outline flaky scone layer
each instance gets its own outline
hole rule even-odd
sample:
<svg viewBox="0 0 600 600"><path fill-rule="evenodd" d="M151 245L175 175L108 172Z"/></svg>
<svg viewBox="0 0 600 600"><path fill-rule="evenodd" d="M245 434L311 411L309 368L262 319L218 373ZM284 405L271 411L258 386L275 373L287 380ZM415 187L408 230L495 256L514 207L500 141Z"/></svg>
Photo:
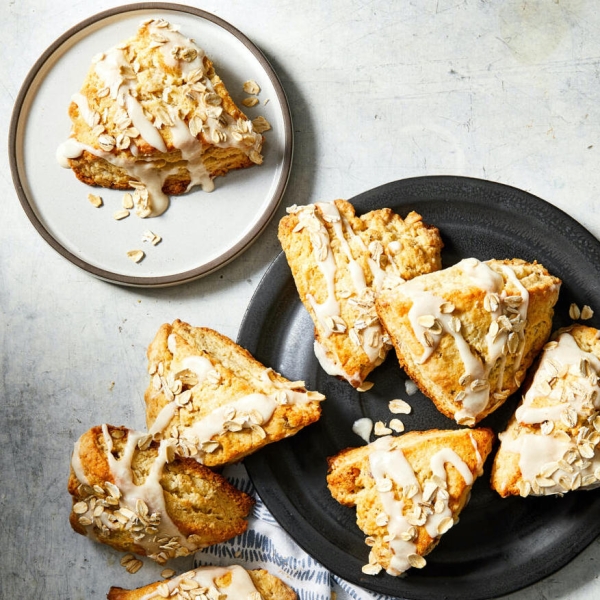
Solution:
<svg viewBox="0 0 600 600"><path fill-rule="evenodd" d="M357 218L353 206L344 199L299 207L295 206L288 209L289 214L280 221L278 235L293 275L300 298L313 320L315 328L315 352L324 370L328 373L346 380L352 385L360 389L369 373L382 362L391 346L388 338L381 326L374 304L375 298L385 278L390 277L396 280L408 280L420 274L438 270L441 266L440 252L443 245L437 229L424 223L420 215L412 211L404 220L390 209L374 210Z"/></svg>

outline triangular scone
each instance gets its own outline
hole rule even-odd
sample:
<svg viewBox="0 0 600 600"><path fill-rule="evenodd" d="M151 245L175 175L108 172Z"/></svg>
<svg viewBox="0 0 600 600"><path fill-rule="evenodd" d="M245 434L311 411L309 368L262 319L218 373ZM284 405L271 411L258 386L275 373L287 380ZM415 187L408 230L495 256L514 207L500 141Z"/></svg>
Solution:
<svg viewBox="0 0 600 600"><path fill-rule="evenodd" d="M393 285L381 291L377 301L377 310L382 322L393 342L401 366L442 413L462 424L472 426L499 407L522 383L526 371L549 337L552 328L553 308L557 300L561 282L538 263L528 263L520 259L480 261L471 257L439 272L422 276L401 285Z"/></svg>
<svg viewBox="0 0 600 600"><path fill-rule="evenodd" d="M398 280L406 280L441 268L440 252L443 245L437 228L424 224L420 215L412 211L404 220L390 209L376 210L356 218L353 206L345 200L337 200L333 202L288 208L288 215L280 221L278 235L294 278L301 300L315 323L315 352L323 369L329 374L343 378L359 389L367 375L382 362L391 346L375 312L374 298L385 277L392 276Z"/></svg>
<svg viewBox="0 0 600 600"><path fill-rule="evenodd" d="M165 581L156 582L134 590L127 590L116 587L111 587L107 597L108 600L159 600L165 598L186 598L234 600L297 600L297 595L287 584L264 569L257 569L247 570L237 564L225 567L217 567L211 566L199 567Z"/></svg>
<svg viewBox="0 0 600 600"><path fill-rule="evenodd" d="M72 169L78 178L86 184L124 190L135 188L134 200L138 214L143 217L162 213L168 205L167 195L182 194L198 184L207 191L214 189L213 178L231 170L262 163L262 135L254 130L252 123L236 105L215 70L211 61L195 43L178 32L176 27L161 19L153 19L142 23L135 36L95 57L79 93L74 94L69 109L72 124L71 137L59 148L58 157L61 164Z"/></svg>
<svg viewBox="0 0 600 600"><path fill-rule="evenodd" d="M492 486L503 498L512 495L544 495L563 494L571 490L595 488L600 484L600 389L598 378L600 374L600 331L591 327L577 325L557 332L555 338L546 345L520 404L508 425L507 430L499 435L501 442L492 470Z"/></svg>
<svg viewBox="0 0 600 600"><path fill-rule="evenodd" d="M223 477L192 459L175 457L172 443L165 441L153 442L150 434L104 425L93 428L82 435L76 443L72 457L68 489L74 500L69 522L75 531L122 551L148 556L161 564L172 558L189 555L202 548L225 541L244 532L247 527L246 519L254 503L252 498L234 487Z"/></svg>
<svg viewBox="0 0 600 600"><path fill-rule="evenodd" d="M366 542L371 548L369 564L362 568L366 574L376 574L383 568L389 575L399 575L411 567L422 568L426 563L423 557L433 549L441 537L458 519L458 515L468 500L470 490L475 479L481 474L484 463L491 449L494 435L490 429L461 430L449 431L436 430L424 431L413 431L397 437L385 436L363 447L348 449L329 459L328 486L334 498L343 505L357 507L357 525L367 535Z"/></svg>
<svg viewBox="0 0 600 600"><path fill-rule="evenodd" d="M154 437L173 440L177 454L190 456L210 467L236 462L268 444L293 435L302 428L318 420L321 413L320 401L325 397L317 392L307 391L302 381L289 381L255 359L244 349L226 337L211 329L192 326L178 320L161 327L147 350L151 380L145 394L148 426Z"/></svg>

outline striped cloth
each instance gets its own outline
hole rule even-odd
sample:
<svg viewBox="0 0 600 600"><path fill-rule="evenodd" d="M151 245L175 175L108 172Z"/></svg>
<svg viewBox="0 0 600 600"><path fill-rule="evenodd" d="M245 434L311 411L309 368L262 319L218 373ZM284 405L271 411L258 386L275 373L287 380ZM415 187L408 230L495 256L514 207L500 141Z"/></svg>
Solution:
<svg viewBox="0 0 600 600"><path fill-rule="evenodd" d="M263 568L280 578L297 592L299 600L389 600L387 596L371 593L335 576L301 549L278 524L261 500L254 488L243 465L239 464L226 468L224 474L231 483L241 490L253 496L257 502L249 519L249 527L245 533L227 542L210 547L195 554L195 565L225 565L238 564L248 569Z"/></svg>

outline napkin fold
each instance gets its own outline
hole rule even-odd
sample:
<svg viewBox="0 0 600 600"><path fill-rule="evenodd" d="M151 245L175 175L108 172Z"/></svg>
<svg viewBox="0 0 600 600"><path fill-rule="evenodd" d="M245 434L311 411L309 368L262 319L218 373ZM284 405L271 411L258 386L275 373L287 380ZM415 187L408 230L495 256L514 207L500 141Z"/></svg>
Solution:
<svg viewBox="0 0 600 600"><path fill-rule="evenodd" d="M275 520L258 495L242 463L225 468L223 473L231 483L241 490L253 496L256 502L249 519L249 526L245 533L227 542L213 546L196 553L194 566L238 564L248 569L263 568L281 579L296 591L299 600L394 600L387 596L371 593L334 575L300 548Z"/></svg>

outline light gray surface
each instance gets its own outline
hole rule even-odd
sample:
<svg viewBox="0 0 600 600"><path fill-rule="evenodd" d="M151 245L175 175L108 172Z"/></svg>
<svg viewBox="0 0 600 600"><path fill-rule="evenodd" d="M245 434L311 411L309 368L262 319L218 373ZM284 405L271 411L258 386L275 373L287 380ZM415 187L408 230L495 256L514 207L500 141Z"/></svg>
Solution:
<svg viewBox="0 0 600 600"><path fill-rule="evenodd" d="M238 27L263 50L280 76L290 102L295 130L295 154L291 179L279 213L264 234L243 256L213 275L182 287L149 291L117 287L92 278L56 254L36 232L22 211L13 187L6 155L1 155L0 195L3 207L0 234L1 371L0 430L0 539L4 554L0 569L0 598L41 597L79 599L104 598L110 584L134 586L156 579L161 568L148 564L134 577L118 566L119 554L72 533L67 523L70 502L65 490L71 444L85 429L103 422L144 427L145 348L161 323L177 318L212 327L235 339L244 310L266 267L279 251L275 225L285 206L351 196L392 180L418 175L449 174L487 178L527 190L562 208L600 237L598 143L600 128L600 15L594 0L428 0L411 1L236 1L195 3ZM0 68L1 138L7 139L10 113L21 83L37 58L59 35L92 13L121 4L30 0L1 1L3 53ZM600 541L595 542L566 568L528 589L510 596L511 600L547 598L586 600L600 597Z"/></svg>

